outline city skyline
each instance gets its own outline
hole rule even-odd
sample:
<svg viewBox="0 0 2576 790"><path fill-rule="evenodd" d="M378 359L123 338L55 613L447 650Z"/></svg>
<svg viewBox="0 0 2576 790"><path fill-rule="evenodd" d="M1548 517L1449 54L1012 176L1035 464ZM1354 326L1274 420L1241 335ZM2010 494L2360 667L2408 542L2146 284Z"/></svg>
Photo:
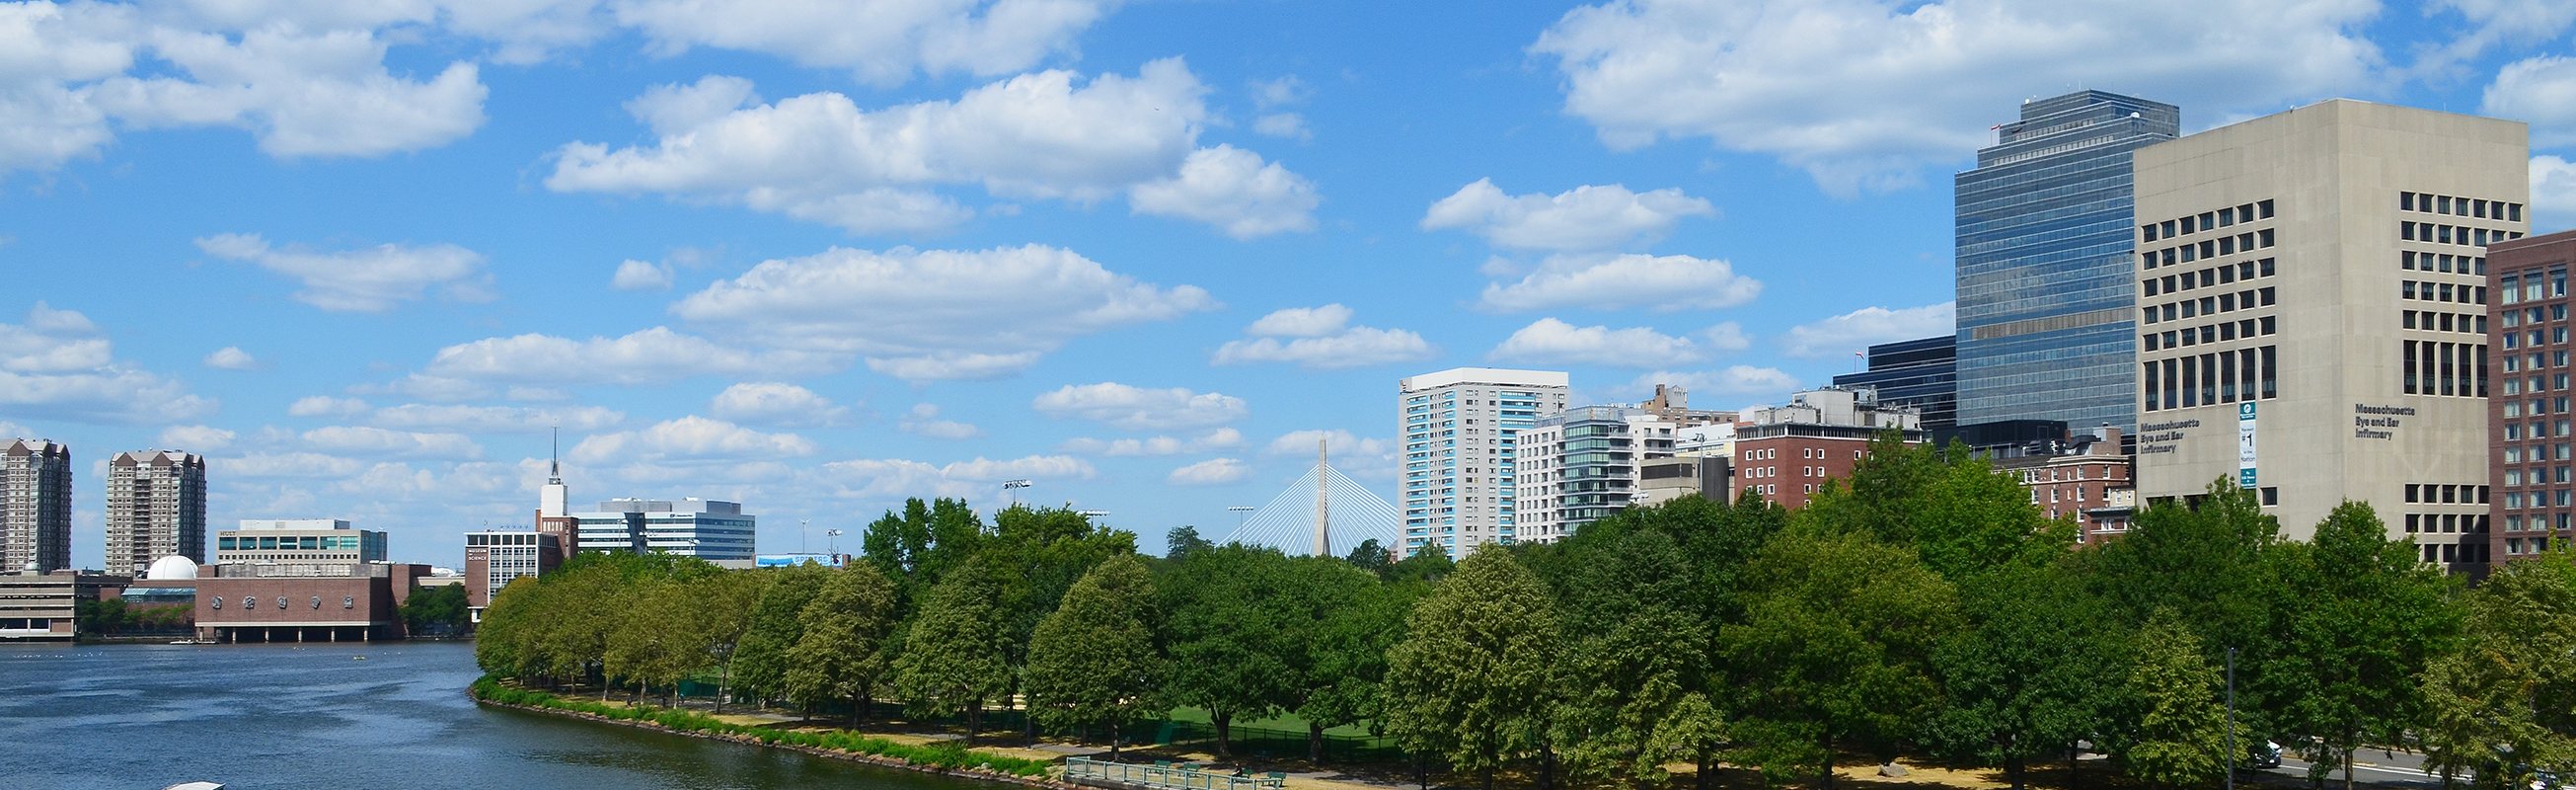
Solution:
<svg viewBox="0 0 2576 790"><path fill-rule="evenodd" d="M1800 11L1698 18L1659 3L1367 9L1364 20L1285 7L1076 4L1081 13L1010 31L975 11L863 42L798 36L800 21L739 12L736 27L565 4L535 16L221 18L212 11L76 6L0 22L49 45L50 68L3 89L0 121L36 131L0 146L0 257L16 299L0 303L0 436L61 441L74 457L72 565L101 568L104 463L116 453L169 448L207 457L208 520L337 517L390 533L393 559L450 565L463 533L525 523L548 474L546 428L560 424L573 500L693 496L739 502L762 515L765 547L793 546L799 521L854 529L907 496L963 496L987 510L1005 497L1110 511L1108 523L1152 536L1184 523L1221 535L1232 505L1259 504L1304 471L1316 437L1335 438L1335 465L1399 502L1390 390L1399 378L1466 366L1570 371L1574 404L1641 401L1660 382L1687 387L1701 409L1770 403L1854 369L1863 346L1949 332L1954 220L1942 169L1964 170L2023 101L2089 87L2179 105L2186 134L2338 96L2532 122L2535 234L2569 227L2576 104L2552 102L2576 68L2557 57L2573 19L2488 19L2401 7L2341 18L2239 2L2210 10L2277 33L2245 43L2166 8L2055 18L2042 7L1995 6L2016 25L1959 23L1969 42L2017 37L1965 56L1917 43L1940 14L1839 10L1849 35L1829 43L1781 43ZM2155 63L2079 56L2123 39L2177 48ZM1778 95L1705 82L1706 73L1789 87ZM1656 53L1701 72L1656 72ZM781 129L790 149L745 142Z"/></svg>

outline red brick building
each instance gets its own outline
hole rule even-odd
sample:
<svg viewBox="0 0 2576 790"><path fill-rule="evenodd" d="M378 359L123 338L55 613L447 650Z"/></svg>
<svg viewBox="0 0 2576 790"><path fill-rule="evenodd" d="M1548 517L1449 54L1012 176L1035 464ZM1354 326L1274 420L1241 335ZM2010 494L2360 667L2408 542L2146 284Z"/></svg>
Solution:
<svg viewBox="0 0 2576 790"><path fill-rule="evenodd" d="M1736 430L1733 490L1747 491L1790 509L1801 508L1832 479L1847 479L1866 452L1868 443L1882 432L1898 431L1910 445L1925 442L1918 410L1910 406L1880 406L1873 388L1826 389L1795 393L1788 405L1750 410Z"/></svg>

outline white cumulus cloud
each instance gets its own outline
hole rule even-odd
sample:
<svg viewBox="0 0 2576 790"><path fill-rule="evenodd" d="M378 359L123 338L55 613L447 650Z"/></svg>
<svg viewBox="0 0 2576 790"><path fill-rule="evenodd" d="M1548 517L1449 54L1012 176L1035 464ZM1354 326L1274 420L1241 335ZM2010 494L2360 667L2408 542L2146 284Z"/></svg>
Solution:
<svg viewBox="0 0 2576 790"><path fill-rule="evenodd" d="M1244 480L1252 474L1251 467L1239 460L1231 458L1215 458L1178 467L1167 476L1167 482L1172 485L1189 486L1207 486L1229 484Z"/></svg>
<svg viewBox="0 0 2576 790"><path fill-rule="evenodd" d="M2196 0L2158 4L2045 0L1952 0L1912 4L1879 0L1623 0L1574 8L1541 34L1531 51L1556 58L1563 80L1566 112L1591 123L1605 144L1628 149L1666 138L1706 138L1720 148L1769 154L1808 171L1830 193L1912 184L1923 165L1954 162L1993 140L1985 131L2041 86L2093 86L2178 104L2202 119L2276 110L2285 103L2375 87L2384 55L2360 30L2382 12L2379 4L2344 0Z"/></svg>
<svg viewBox="0 0 2576 790"><path fill-rule="evenodd" d="M718 418L752 424L786 427L818 427L847 425L850 420L850 408L837 405L828 398L801 386L774 382L747 382L731 385L710 400L709 413Z"/></svg>
<svg viewBox="0 0 2576 790"><path fill-rule="evenodd" d="M1175 176L1136 185L1130 191L1130 201L1135 213L1177 217L1213 225L1235 239L1248 239L1290 231L1310 231L1316 227L1312 212L1321 202L1311 182L1276 163L1265 164L1259 154L1226 145L1192 151Z"/></svg>
<svg viewBox="0 0 2576 790"><path fill-rule="evenodd" d="M210 354L202 361L206 367L227 370L244 371L259 370L264 364L249 353L237 347L228 346Z"/></svg>
<svg viewBox="0 0 2576 790"><path fill-rule="evenodd" d="M16 417L57 419L96 423L174 423L211 415L219 404L188 392L184 383L113 360L113 346L94 323L76 311L56 310L39 301L29 310L23 324L0 324L0 412Z"/></svg>
<svg viewBox="0 0 2576 790"><path fill-rule="evenodd" d="M462 434L408 432L369 427L330 426L305 432L300 437L307 448L327 454L466 459L480 458L484 449Z"/></svg>
<svg viewBox="0 0 2576 790"><path fill-rule="evenodd" d="M373 408L363 400L352 398L343 399L317 395L300 398L288 407L289 416L346 418L366 413Z"/></svg>
<svg viewBox="0 0 2576 790"><path fill-rule="evenodd" d="M298 250L275 250L258 234L223 234L194 240L200 250L220 258L249 263L299 280L305 288L292 297L330 312L384 312L405 301L418 301L434 285L449 299L472 302L489 301L497 297L490 291L490 277L483 272L484 256L450 243L423 247L389 244L365 249L331 253L317 253Z"/></svg>
<svg viewBox="0 0 2576 790"><path fill-rule="evenodd" d="M938 419L942 409L935 404L921 403L915 405L899 422L899 428L902 432L934 438L956 440L979 438L985 436L985 430L969 423Z"/></svg>
<svg viewBox="0 0 2576 790"><path fill-rule="evenodd" d="M2576 164L2554 154L2532 157L2529 167L2531 197L2535 211L2551 213L2562 217L2576 213Z"/></svg>
<svg viewBox="0 0 2576 790"><path fill-rule="evenodd" d="M1727 261L1680 255L1554 255L1514 284L1489 283L1480 296L1478 307L1491 311L1518 312L1571 308L1610 310L1642 307L1661 312L1732 307L1752 302L1762 290L1762 282L1736 273Z"/></svg>
<svg viewBox="0 0 2576 790"><path fill-rule="evenodd" d="M1288 362L1316 369L1333 369L1430 359L1438 350L1413 331L1347 326L1354 311L1338 303L1312 308L1287 308L1263 316L1245 329L1257 339L1228 341L1212 354L1211 364L1224 365Z"/></svg>
<svg viewBox="0 0 2576 790"><path fill-rule="evenodd" d="M97 86L94 99L101 108L133 127L233 126L253 131L262 150L274 156L371 156L436 147L468 135L485 121L481 106L488 93L473 62L454 62L430 80L418 81L394 76L384 65L389 42L368 30L303 31L292 25L270 25L242 32L237 40L219 32L156 28L142 38L153 53L190 77L118 77Z"/></svg>
<svg viewBox="0 0 2576 790"><path fill-rule="evenodd" d="M1244 445L1242 433L1227 426L1187 439L1161 435L1143 439L1129 438L1106 440L1084 437L1069 440L1059 445L1057 450L1084 455L1101 455L1114 457L1161 456L1201 453L1238 448Z"/></svg>
<svg viewBox="0 0 2576 790"><path fill-rule="evenodd" d="M755 351L724 346L661 326L614 338L597 337L581 340L537 334L490 338L441 348L427 367L429 376L474 381L501 381L556 385L601 384L642 384L701 375L789 375L828 372L846 364L834 355L788 350Z"/></svg>
<svg viewBox="0 0 2576 790"><path fill-rule="evenodd" d="M1793 357L1816 358L1863 351L1869 344L1949 334L1955 332L1955 303L1946 303L1894 310L1872 306L1824 320L1791 328L1782 339L1784 352Z"/></svg>
<svg viewBox="0 0 2576 790"><path fill-rule="evenodd" d="M867 233L920 233L947 228L974 214L932 188L973 183L998 196L1096 201L1138 184L1181 177L1208 113L1202 98L1208 89L1176 58L1147 63L1136 76L1102 75L1085 82L1074 72L1057 70L1026 74L971 89L954 101L928 101L873 111L860 109L847 95L825 92L738 107L756 100L746 82L713 76L691 88L664 88L629 109L657 129L655 145L612 149L602 144L575 142L561 147L547 185L554 190L665 194L690 199L729 202ZM1275 194L1293 174L1237 184L1237 215L1216 219L1231 228L1292 197Z"/></svg>
<svg viewBox="0 0 2576 790"><path fill-rule="evenodd" d="M1432 205L1419 225L1426 230L1461 228L1501 247L1562 252L1604 250L1663 237L1685 216L1714 217L1717 211L1707 200L1685 196L1677 187L1636 193L1621 185L1583 186L1552 196L1543 194L1507 195L1488 178L1469 184Z"/></svg>
<svg viewBox="0 0 2576 790"><path fill-rule="evenodd" d="M656 424L643 430L587 436L566 454L569 459L582 463L614 463L692 461L763 460L814 455L820 449L816 442L791 433L762 433L728 422L693 415Z"/></svg>
<svg viewBox="0 0 2576 790"><path fill-rule="evenodd" d="M1735 365L1723 369L1700 372L1656 371L1639 376L1627 385L1629 390L1649 393L1656 384L1672 385L1694 393L1765 397L1780 396L1796 389L1800 384L1795 377L1776 368Z"/></svg>
<svg viewBox="0 0 2576 790"><path fill-rule="evenodd" d="M371 425L394 428L443 430L470 433L502 433L535 434L558 428L579 432L594 431L614 427L624 422L626 413L599 406L556 407L475 406L444 404L402 404L376 410L365 419Z"/></svg>
<svg viewBox="0 0 2576 790"><path fill-rule="evenodd" d="M831 462L818 467L812 475L839 498L874 500L894 500L906 497L990 497L996 492L990 483L1018 479L1088 479L1097 475L1090 462L1074 457L1032 455L1016 459L990 460L981 457L940 466L918 461L895 459L861 459Z"/></svg>
<svg viewBox="0 0 2576 790"><path fill-rule="evenodd" d="M1079 418L1131 430L1170 430L1209 427L1240 420L1250 415L1248 405L1243 399L1216 393L1197 393L1185 388L1151 389L1109 382L1087 385L1068 385L1035 398L1032 407L1050 418Z"/></svg>
<svg viewBox="0 0 2576 790"><path fill-rule="evenodd" d="M675 304L671 310L684 319L762 344L821 353L864 355L872 369L910 381L985 378L1017 372L1075 337L1146 322L1167 320L1218 306L1202 288L1185 285L1165 288L1113 272L1072 251L1037 245L976 251L893 249L881 253L837 248L810 257L765 261L736 278L715 283Z"/></svg>
<svg viewBox="0 0 2576 790"><path fill-rule="evenodd" d="M667 290L673 286L675 274L671 266L630 259L622 262L612 275L611 287L617 290L635 291Z"/></svg>
<svg viewBox="0 0 2576 790"><path fill-rule="evenodd" d="M184 426L173 425L165 428L158 433L156 446L203 454L220 451L230 446L239 435L234 431L202 425ZM0 436L10 435L4 430L0 430Z"/></svg>
<svg viewBox="0 0 2576 790"><path fill-rule="evenodd" d="M910 0L861 0L845 3L782 3L753 0L627 0L613 4L617 21L643 32L662 53L675 54L697 45L780 55L806 67L846 69L862 81L880 85L900 84L917 72L934 75L953 73L987 76L1025 70L1047 56L1072 52L1076 36L1119 4L1114 0L972 0L937 2Z"/></svg>
<svg viewBox="0 0 2576 790"><path fill-rule="evenodd" d="M1486 355L1491 360L1553 366L1592 365L1643 368L1684 364L1705 360L1709 353L1690 338L1664 335L1644 326L1614 330L1604 326L1577 327L1552 317L1540 319L1514 333Z"/></svg>

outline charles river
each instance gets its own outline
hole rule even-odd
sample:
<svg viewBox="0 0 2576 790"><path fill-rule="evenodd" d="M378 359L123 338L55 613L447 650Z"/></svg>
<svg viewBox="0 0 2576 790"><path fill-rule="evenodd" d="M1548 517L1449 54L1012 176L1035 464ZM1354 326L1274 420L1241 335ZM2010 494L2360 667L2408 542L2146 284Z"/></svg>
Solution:
<svg viewBox="0 0 2576 790"><path fill-rule="evenodd" d="M333 644L234 646L0 646L0 743L10 744L0 783L14 790L153 790L184 781L218 781L231 790L311 789L680 788L691 790L765 790L773 788L867 788L871 790L988 790L1003 787L815 758L798 754L476 706L462 692L477 676L470 643L410 642L369 645Z"/></svg>

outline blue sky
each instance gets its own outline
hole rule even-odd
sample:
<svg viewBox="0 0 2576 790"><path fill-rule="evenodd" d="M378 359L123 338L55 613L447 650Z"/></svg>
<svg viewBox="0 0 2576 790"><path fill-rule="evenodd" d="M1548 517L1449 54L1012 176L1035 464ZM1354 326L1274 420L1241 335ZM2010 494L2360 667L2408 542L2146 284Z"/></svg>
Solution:
<svg viewBox="0 0 2576 790"><path fill-rule="evenodd" d="M1757 404L1852 369L1861 345L1948 331L1951 173L2026 99L2094 87L2178 103L2192 132L2338 95L2531 121L2538 232L2576 218L2575 4L2474 0L2420 6L2266 0L1884 3L1857 0L1479 4L894 0L800 4L738 0L430 0L205 3L0 3L0 432L68 442L79 466L75 562L100 563L101 463L115 451L168 447L209 455L214 527L245 518L339 517L391 532L397 560L458 563L461 531L526 523L557 423L576 503L618 496L737 498L762 517L763 551L795 550L799 520L852 531L907 496L961 496L990 507L1007 479L1035 480L1025 499L1099 509L1152 544L1176 524L1229 532L1228 505L1261 504L1303 471L1318 431L1334 440L1342 468L1392 494L1395 379L1468 364L1570 370L1581 401L1636 400L1660 381L1688 386L1701 407Z"/></svg>

